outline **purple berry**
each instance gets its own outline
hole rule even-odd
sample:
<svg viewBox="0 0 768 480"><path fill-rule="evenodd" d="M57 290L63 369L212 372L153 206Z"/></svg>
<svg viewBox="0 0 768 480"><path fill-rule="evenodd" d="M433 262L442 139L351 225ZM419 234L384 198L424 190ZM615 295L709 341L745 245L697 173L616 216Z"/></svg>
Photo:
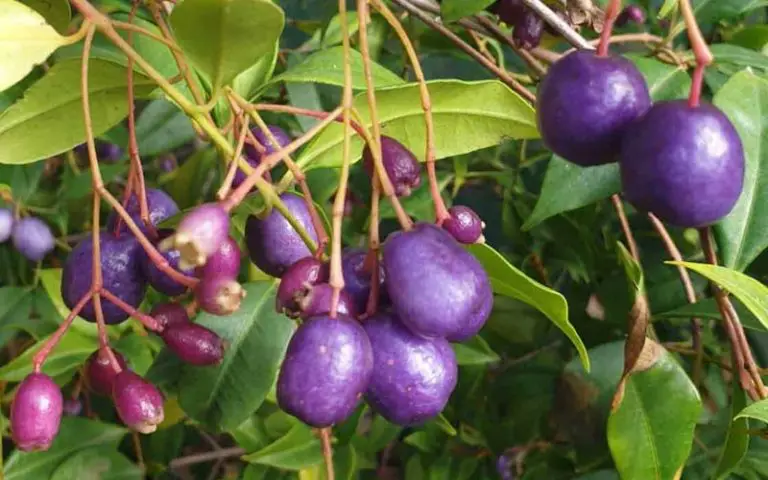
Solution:
<svg viewBox="0 0 768 480"><path fill-rule="evenodd" d="M398 197L409 196L412 190L418 187L421 182L420 172L421 168L419 162L410 150L393 138L386 136L381 136L382 160L384 167ZM364 168L369 175L373 177L374 169L374 164L372 152L367 145L363 152L363 164Z"/></svg>
<svg viewBox="0 0 768 480"><path fill-rule="evenodd" d="M383 248L383 264L386 274L386 284L390 300L401 321L415 333L428 337L443 337L462 336L470 329L475 329L477 323L483 324L488 317L479 319L474 316L482 307L491 293L490 281L480 263L444 230L434 225L419 222L410 231L393 233L385 242Z"/></svg>
<svg viewBox="0 0 768 480"><path fill-rule="evenodd" d="M277 384L277 398L279 406L286 412L298 418L305 423L314 427L326 427L343 421L354 411L369 381L373 360L370 343L362 327L354 320L344 317L331 318L327 316L317 316L309 319L298 328L288 346L286 356L280 371Z"/></svg>
<svg viewBox="0 0 768 480"><path fill-rule="evenodd" d="M236 241L231 237L227 237L220 245L219 249L210 255L204 265L197 268L196 272L198 277L203 278L216 276L231 279L235 279L239 275L241 259L241 254L240 249Z"/></svg>
<svg viewBox="0 0 768 480"><path fill-rule="evenodd" d="M380 313L366 320L363 326L370 340L374 359L373 372L366 393L366 400L371 407L389 421L404 426L420 424L437 415L442 411L457 383L458 370L454 353L449 343L442 338L428 339L415 335L401 324L393 315Z"/></svg>
<svg viewBox="0 0 768 480"><path fill-rule="evenodd" d="M302 318L313 317L330 313L333 289L327 282L310 287L306 292L298 301L300 308ZM347 291L341 290L337 306L337 313L348 317L355 318L358 314L354 301Z"/></svg>
<svg viewBox="0 0 768 480"><path fill-rule="evenodd" d="M190 323L191 321L185 308L180 304L173 302L157 304L151 311L149 315L155 319L164 329L177 325Z"/></svg>
<svg viewBox="0 0 768 480"><path fill-rule="evenodd" d="M50 377L41 373L32 373L23 380L17 390L11 407L10 424L12 437L19 450L26 451L42 451L48 449L58 433L63 411L63 397L60 389Z"/></svg>
<svg viewBox="0 0 768 480"><path fill-rule="evenodd" d="M512 39L515 45L519 48L529 50L539 45L543 33L544 21L534 12L527 8L522 15L518 17L514 24L514 29L512 33Z"/></svg>
<svg viewBox="0 0 768 480"><path fill-rule="evenodd" d="M150 223L154 226L175 215L180 211L175 201L168 194L161 190L147 188L146 191L147 204ZM132 194L126 204L125 209L132 219L143 233L147 234L147 228L141 220L140 213L140 206L136 194ZM111 212L107 220L107 230L111 233L115 233L115 228L119 217L115 212ZM120 221L120 227L117 233L119 235L130 232L124 221Z"/></svg>
<svg viewBox="0 0 768 480"><path fill-rule="evenodd" d="M146 281L142 274L140 265L141 247L133 236L122 236L118 238L106 232L100 232L100 253L103 287L132 307L137 308L143 300L146 290ZM65 305L71 310L77 303L90 289L93 264L93 237L89 236L76 245L69 255L63 268L61 292ZM117 306L102 297L101 303L105 321L109 324L119 323L128 318L128 314ZM95 323L96 318L92 300L90 300L79 314L85 319Z"/></svg>
<svg viewBox="0 0 768 480"><path fill-rule="evenodd" d="M478 215L470 207L458 205L448 209L450 217L444 221L442 227L452 235L458 242L466 244L483 243L484 239L483 234L484 224Z"/></svg>
<svg viewBox="0 0 768 480"><path fill-rule="evenodd" d="M175 324L163 331L162 338L170 350L186 363L200 366L220 364L224 354L224 344L221 338L214 332L203 326L191 322L189 323Z"/></svg>
<svg viewBox="0 0 768 480"><path fill-rule="evenodd" d="M365 265L368 254L367 249L347 248L342 255L342 269L345 285L344 290L350 295L354 302L357 312L365 312L371 287L371 272L367 270ZM381 296L385 289L384 284L385 276L383 267L379 263L379 291Z"/></svg>
<svg viewBox="0 0 768 480"><path fill-rule="evenodd" d="M743 186L745 167L744 150L738 134L731 122L720 110L708 103L691 108L685 99L657 103L632 128L623 140L620 164L622 184L627 200L640 210L654 213L663 221L679 227L701 227L715 223L730 212L741 194Z"/></svg>
<svg viewBox="0 0 768 480"><path fill-rule="evenodd" d="M203 311L216 315L228 315L238 310L242 300L245 296L245 292L240 284L236 281L231 279L220 277L206 277L201 280L196 287L194 293L199 306Z"/></svg>
<svg viewBox="0 0 768 480"><path fill-rule="evenodd" d="M617 161L622 139L630 124L644 114L651 105L649 90L642 75L628 59L616 56L599 57L593 51L576 51L567 55L552 65L540 86L537 95L538 126L544 142L552 151L565 159L582 166L598 165Z"/></svg>
<svg viewBox="0 0 768 480"><path fill-rule="evenodd" d="M96 140L95 144L97 157L99 161L103 161L106 163L113 163L119 160L123 154L123 150L117 145L112 143L99 140ZM75 152L83 158L88 159L88 153L87 144L83 143L74 148Z"/></svg>
<svg viewBox="0 0 768 480"><path fill-rule="evenodd" d="M274 277L281 277L287 268L299 260L312 254L300 236L280 212L274 209L263 219L251 216L246 223L245 235L250 257L253 263L264 272ZM284 193L280 197L288 209L308 233L313 240L317 241L317 237L309 211L303 198L294 194Z"/></svg>
<svg viewBox="0 0 768 480"><path fill-rule="evenodd" d="M0 208L0 244L6 241L10 238L13 229L14 221L14 217L13 213L10 209Z"/></svg>
<svg viewBox="0 0 768 480"><path fill-rule="evenodd" d="M118 373L113 367L108 354L105 350L100 349L95 352L86 360L85 367L85 374L87 383L90 389L95 393L106 396L111 395L114 380ZM121 369L126 369L127 365L125 359L118 351L111 350Z"/></svg>
<svg viewBox="0 0 768 480"><path fill-rule="evenodd" d="M303 298L310 288L318 283L327 282L329 273L327 263L322 262L314 257L308 256L296 262L287 269L281 278L276 297L276 309L278 313L283 313L292 318L298 318L301 314L301 308L296 300Z"/></svg>
<svg viewBox="0 0 768 480"><path fill-rule="evenodd" d="M80 398L68 398L64 400L63 407L63 413L68 416L79 416L82 412L83 408L83 404Z"/></svg>
<svg viewBox="0 0 768 480"><path fill-rule="evenodd" d="M520 16L522 16L526 9L525 5L523 4L522 0L498 0L489 7L489 11L498 15L500 20L512 26Z"/></svg>
<svg viewBox="0 0 768 480"><path fill-rule="evenodd" d="M112 393L114 403L118 414L125 425L132 429L145 434L154 432L164 418L163 404L164 400L162 395L156 387L128 369L125 369L115 377Z"/></svg>
<svg viewBox="0 0 768 480"><path fill-rule="evenodd" d="M268 137L262 132L260 128L256 127L252 129L255 139L265 148L263 156L253 145L246 143L244 149L246 161L254 168L260 164L262 157L274 153L276 150ZM277 141L280 146L284 147L292 141L291 137L281 128L277 126L268 126L268 128ZM238 169L233 180L232 188L236 188L248 177L245 173ZM271 176L269 171L265 171L263 176L266 180L271 181Z"/></svg>
<svg viewBox="0 0 768 480"><path fill-rule="evenodd" d="M12 241L14 246L23 256L32 261L40 261L50 252L55 248L55 239L50 229L46 223L39 219L34 217L24 217L15 222L12 232Z"/></svg>
<svg viewBox="0 0 768 480"><path fill-rule="evenodd" d="M229 215L218 203L207 203L198 207L185 216L178 226L174 235L162 241L160 245L163 250L177 249L181 255L179 262L181 268L195 267L204 265L209 257L219 249L223 242L227 240L229 232Z"/></svg>
<svg viewBox="0 0 768 480"><path fill-rule="evenodd" d="M144 250L140 249L141 260L140 263L143 274L151 286L161 293L168 296L177 296L183 294L187 289L187 287L173 279L154 264ZM187 276L193 276L195 273L194 269L180 269L179 264L180 258L180 254L176 249L165 251L160 251L160 253L170 266L170 267ZM171 235L171 231L166 230L159 232L161 240Z"/></svg>
<svg viewBox="0 0 768 480"><path fill-rule="evenodd" d="M644 10L639 5L629 5L624 8L618 16L615 22L615 26L621 27L631 23L641 25L645 23L646 17Z"/></svg>

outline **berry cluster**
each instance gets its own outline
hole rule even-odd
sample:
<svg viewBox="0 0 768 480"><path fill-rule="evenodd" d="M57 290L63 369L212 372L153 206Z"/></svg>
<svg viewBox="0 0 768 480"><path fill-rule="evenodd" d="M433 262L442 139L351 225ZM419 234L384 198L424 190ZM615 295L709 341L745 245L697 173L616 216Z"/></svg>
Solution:
<svg viewBox="0 0 768 480"><path fill-rule="evenodd" d="M39 262L50 252L54 249L55 243L55 239L48 225L38 218L30 216L16 219L12 210L3 208L0 208L0 244L11 239L13 246L25 257L31 261Z"/></svg>

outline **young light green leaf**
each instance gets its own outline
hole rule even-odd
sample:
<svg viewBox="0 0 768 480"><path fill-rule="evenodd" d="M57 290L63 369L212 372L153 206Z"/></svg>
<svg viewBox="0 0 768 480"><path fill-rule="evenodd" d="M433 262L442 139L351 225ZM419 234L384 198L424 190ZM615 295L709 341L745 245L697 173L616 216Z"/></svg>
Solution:
<svg viewBox="0 0 768 480"><path fill-rule="evenodd" d="M435 147L437 159L458 155L495 145L505 138L529 139L538 137L534 110L527 101L498 81L467 82L455 80L436 80L428 82L431 99L435 131ZM424 162L425 142L424 114L421 106L418 85L409 84L377 90L378 118L382 125L382 134L396 138L414 153L417 158ZM336 124L331 124L319 134L302 153L297 162L306 169L341 166L342 159L343 126ZM370 125L368 105L365 94L360 94L355 99L354 106L360 113L364 124ZM351 161L356 161L361 157L363 142L358 136L353 136Z"/></svg>
<svg viewBox="0 0 768 480"><path fill-rule="evenodd" d="M319 438L313 434L312 430L308 426L297 423L285 435L269 445L258 451L243 457L244 460L250 463L264 465L282 469L297 471L321 463L323 459L322 450Z"/></svg>
<svg viewBox="0 0 768 480"><path fill-rule="evenodd" d="M269 81L273 74L278 56L279 52L279 42L275 42L273 49L269 54L263 56L253 65L236 76L232 82L232 86L233 90L247 100L253 100L259 91L259 89Z"/></svg>
<svg viewBox="0 0 768 480"><path fill-rule="evenodd" d="M493 351L486 341L481 336L477 335L465 342L452 344L456 357L457 361L459 365L480 365L498 362L500 358L497 353Z"/></svg>
<svg viewBox="0 0 768 480"><path fill-rule="evenodd" d="M748 406L742 409L735 418L750 418L758 420L764 423L768 423L768 399L763 399Z"/></svg>
<svg viewBox="0 0 768 480"><path fill-rule="evenodd" d="M672 12L676 11L679 1L677 0L665 0L658 12L657 18L662 19L667 18Z"/></svg>
<svg viewBox="0 0 768 480"><path fill-rule="evenodd" d="M7 89L25 77L35 65L42 63L57 48L63 45L66 41L41 15L32 8L15 0L0 0L0 91Z"/></svg>
<svg viewBox="0 0 768 480"><path fill-rule="evenodd" d="M731 420L726 438L715 473L714 478L719 479L724 479L741 463L749 448L750 439L748 418L739 416L747 404L747 399L746 394L740 385L738 376L734 376L731 382L732 386L731 413Z"/></svg>
<svg viewBox="0 0 768 480"><path fill-rule="evenodd" d="M207 425L224 429L235 429L262 404L273 383L294 328L294 323L274 310L276 285L273 281L245 284L246 296L237 312L229 316L199 315L195 321L217 332L228 344L223 361L219 365L206 367L185 366L182 373L179 395L180 405L191 417Z"/></svg>
<svg viewBox="0 0 768 480"><path fill-rule="evenodd" d="M764 179L768 178L768 81L749 71L743 71L733 76L715 95L713 103L724 112L735 126L744 147L746 166L743 191L736 205L729 214L713 227L721 250L725 266L742 271L764 250L768 247L768 182Z"/></svg>
<svg viewBox="0 0 768 480"><path fill-rule="evenodd" d="M22 3L33 9L43 17L47 23L57 30L60 34L66 34L71 18L71 9L68 1L64 0L18 0Z"/></svg>
<svg viewBox="0 0 768 480"><path fill-rule="evenodd" d="M65 61L55 64L44 77L30 88L22 99L5 111L0 119L0 163L13 164L24 164L50 157L70 149L83 142L86 137L83 119L81 87L81 63L79 59ZM91 102L91 115L94 134L99 136L127 116L126 89L127 76L124 68L109 62L94 59L90 62L89 87ZM147 96L155 87L149 78L136 74L134 78L136 95L140 97ZM41 141L41 132L45 132L45 140Z"/></svg>
<svg viewBox="0 0 768 480"><path fill-rule="evenodd" d="M764 326L768 329L768 288L757 280L747 275L725 267L689 262L666 262L672 264L681 265L700 274L719 285L740 300Z"/></svg>
<svg viewBox="0 0 768 480"><path fill-rule="evenodd" d="M444 0L441 5L440 9L441 15L445 21L451 22L476 13L480 12L491 4L496 0Z"/></svg>
<svg viewBox="0 0 768 480"><path fill-rule="evenodd" d="M278 6L267 0L185 0L173 10L170 19L177 41L194 65L207 76L213 91L218 91L221 87L229 84L237 75L253 65L263 56L271 52L283 29L285 19L283 12Z"/></svg>
<svg viewBox="0 0 768 480"><path fill-rule="evenodd" d="M498 294L511 297L522 301L536 308L548 317L571 341L576 348L585 370L590 371L590 360L585 346L575 329L568 319L568 304L563 295L533 280L511 264L504 257L491 247L486 244L475 244L467 247L470 252L477 258L489 275L494 292Z"/></svg>
<svg viewBox="0 0 768 480"><path fill-rule="evenodd" d="M143 470L118 451L112 448L98 447L81 450L63 461L54 472L49 480L66 480L79 479L84 480L88 479L99 480L140 480L144 478Z"/></svg>

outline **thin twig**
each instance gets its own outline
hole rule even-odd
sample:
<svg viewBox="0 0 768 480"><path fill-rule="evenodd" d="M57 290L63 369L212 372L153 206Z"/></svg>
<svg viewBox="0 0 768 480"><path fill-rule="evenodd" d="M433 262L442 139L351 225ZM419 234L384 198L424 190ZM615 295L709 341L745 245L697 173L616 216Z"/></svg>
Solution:
<svg viewBox="0 0 768 480"><path fill-rule="evenodd" d="M611 201L614 207L631 254L634 260L639 262L639 253L637 245L624 210L621 198L618 194L611 195Z"/></svg>
<svg viewBox="0 0 768 480"><path fill-rule="evenodd" d="M528 66L537 76L542 77L546 74L546 69L528 50L519 48L512 40L509 34L505 32L495 23L489 19L481 15L477 15L473 18L488 31L492 37L502 42L511 48ZM463 21L458 22L465 26Z"/></svg>
<svg viewBox="0 0 768 480"><path fill-rule="evenodd" d="M232 447L219 450L200 453L174 459L169 464L169 470L177 470L181 468L201 463L213 461L224 458L240 457L248 452L244 449L239 447Z"/></svg>

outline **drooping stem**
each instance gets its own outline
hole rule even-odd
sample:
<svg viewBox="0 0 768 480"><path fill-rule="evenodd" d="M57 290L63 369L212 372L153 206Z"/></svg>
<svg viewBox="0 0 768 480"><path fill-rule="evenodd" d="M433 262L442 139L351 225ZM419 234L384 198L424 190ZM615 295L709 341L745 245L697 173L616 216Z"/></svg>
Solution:
<svg viewBox="0 0 768 480"><path fill-rule="evenodd" d="M689 0L679 0L680 9L686 26L688 30L688 34L696 62L696 66L693 73L689 99L689 105L694 108L699 104L703 82L704 72L707 66L711 64L713 60L713 56L704 38L696 20L693 9Z"/></svg>
<svg viewBox="0 0 768 480"><path fill-rule="evenodd" d="M101 288L99 293L108 301L114 304L132 317L138 320L148 329L157 332L162 331L162 326L154 318L139 311L135 308L125 302L105 288Z"/></svg>
<svg viewBox="0 0 768 480"><path fill-rule="evenodd" d="M242 153L248 133L249 127L248 119L243 116L241 128L234 153L232 158L229 159L229 163L226 174L219 189L216 194L216 197L220 200L225 199L229 193L236 174L238 170L238 160Z"/></svg>
<svg viewBox="0 0 768 480"><path fill-rule="evenodd" d="M609 0L608 5L605 11L605 15L603 29L600 36L600 41L597 50L597 56L605 57L608 53L608 47L610 43L610 39L614 24L618 16L621 5L621 0Z"/></svg>
<svg viewBox="0 0 768 480"><path fill-rule="evenodd" d="M72 324L74 320L90 299L94 293L92 289L79 299L77 303L57 329L48 339L40 350L33 356L32 363L34 372L39 373L42 365L48 356L55 347Z"/></svg>
<svg viewBox="0 0 768 480"><path fill-rule="evenodd" d="M435 221L439 226L450 216L441 195L436 173L435 156L434 124L432 113L431 100L425 77L415 50L405 30L397 18L381 0L371 0L376 8L395 31L408 57L419 85L420 98L424 116L426 136L425 157L432 200L435 211ZM363 20L360 24L360 36L361 50L363 54L366 77L371 79L370 70L370 58L367 52L367 39ZM380 145L380 139L376 131L377 126L374 122L374 135ZM358 0L358 11L361 4L365 5L364 1ZM368 91L372 92L372 86L368 85Z"/></svg>
<svg viewBox="0 0 768 480"><path fill-rule="evenodd" d="M631 255L635 261L639 262L639 253L636 242L624 210L621 198L618 194L611 195L611 201L617 214L620 224L628 245Z"/></svg>

